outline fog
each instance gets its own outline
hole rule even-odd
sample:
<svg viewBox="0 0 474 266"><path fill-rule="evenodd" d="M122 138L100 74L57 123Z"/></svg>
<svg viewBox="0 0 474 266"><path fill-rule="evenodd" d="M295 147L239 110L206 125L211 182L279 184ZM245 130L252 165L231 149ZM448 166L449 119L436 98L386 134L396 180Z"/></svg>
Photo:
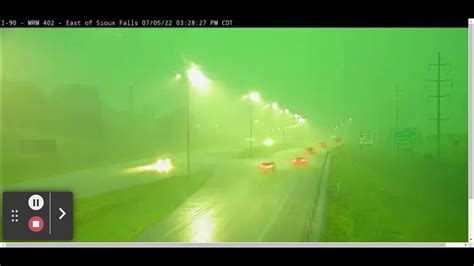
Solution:
<svg viewBox="0 0 474 266"><path fill-rule="evenodd" d="M423 153L435 153L432 139L436 132L436 102L428 96L436 94L436 85L425 80L436 78L437 69L428 66L437 63L439 52L442 62L451 64L442 70L442 77L454 81L442 85L442 93L451 95L442 101L442 123L443 145L450 145L453 138L467 151L467 29L274 29L82 29L2 29L2 84L3 160L5 164L4 181L25 170L24 163L35 159L37 155L46 154L51 161L43 175L59 172L59 165L69 165L67 171L96 164L105 164L164 154L172 155L186 150L187 119L186 98L189 89L191 150L208 149L242 151L249 146L251 120L255 146L261 146L264 139L273 138L277 144L297 142L312 145L320 141L329 141L331 136L343 136L345 141L356 143L361 130L371 130L375 135L378 147L392 149L395 126L396 86L402 91L399 98L399 128L416 128L419 139L416 149ZM186 72L193 63L213 82L208 91L195 90L186 79ZM295 121L289 116L265 109L265 105L276 101L281 109L301 115L308 121L303 127L293 128ZM255 104L241 97L252 91L260 92L262 102ZM27 146L30 140L51 140L53 148ZM181 79L176 78L177 73L182 75Z"/></svg>

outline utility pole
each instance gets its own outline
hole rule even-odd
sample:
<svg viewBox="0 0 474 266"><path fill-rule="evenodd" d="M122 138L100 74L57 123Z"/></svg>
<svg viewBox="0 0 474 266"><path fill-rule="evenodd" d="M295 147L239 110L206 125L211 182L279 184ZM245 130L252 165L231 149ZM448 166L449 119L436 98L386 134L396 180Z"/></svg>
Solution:
<svg viewBox="0 0 474 266"><path fill-rule="evenodd" d="M429 79L425 81L432 82L436 83L436 87L437 91L435 95L431 95L428 97L436 98L437 108L437 113L436 118L432 119L436 121L436 143L437 147L436 149L437 155L437 159L440 160L441 158L441 121L448 118L442 118L441 105L441 98L449 97L449 95L441 94L441 84L445 82L451 82L451 79L441 79L441 68L448 65L447 63L441 63L441 56L438 52L438 60L437 64L429 64L429 67L437 67L437 79ZM452 82L451 85L452 87Z"/></svg>
<svg viewBox="0 0 474 266"><path fill-rule="evenodd" d="M129 109L130 115L133 115L133 102L134 94L133 87L134 86L130 85L129 90Z"/></svg>
<svg viewBox="0 0 474 266"><path fill-rule="evenodd" d="M398 84L396 85L395 94L395 130L394 135L396 140L396 135L399 130L400 109L400 93L404 91L400 90ZM396 147L396 154L397 160L399 157L399 143L395 143Z"/></svg>
<svg viewBox="0 0 474 266"><path fill-rule="evenodd" d="M249 118L249 131L250 135L249 142L249 149L250 157L252 157L253 153L253 134L253 115L252 117L253 108L252 103L250 103Z"/></svg>
<svg viewBox="0 0 474 266"><path fill-rule="evenodd" d="M396 100L395 107L395 130L398 130L399 128L399 120L400 114L399 116L400 106L399 107L400 99L400 92L402 92L399 88L398 84L396 85L395 96L395 102Z"/></svg>
<svg viewBox="0 0 474 266"><path fill-rule="evenodd" d="M134 103L134 89L132 85L130 83L129 90L128 100L129 102L129 112L127 122L129 128L133 128L137 125L135 120L133 107ZM129 149L131 151L135 151L136 149L136 132L135 134L133 130L130 130L128 134L127 134L129 139L128 142L130 146Z"/></svg>
<svg viewBox="0 0 474 266"><path fill-rule="evenodd" d="M378 140L381 150L382 148L382 137L383 113L384 104L383 103L383 92L380 96L380 109L379 126L379 133Z"/></svg>
<svg viewBox="0 0 474 266"><path fill-rule="evenodd" d="M282 144L285 144L286 142L286 128L285 124L283 124L282 131Z"/></svg>
<svg viewBox="0 0 474 266"><path fill-rule="evenodd" d="M186 101L187 125L187 133L186 131L187 137L187 176L189 179L190 175L190 87L188 86L186 86Z"/></svg>

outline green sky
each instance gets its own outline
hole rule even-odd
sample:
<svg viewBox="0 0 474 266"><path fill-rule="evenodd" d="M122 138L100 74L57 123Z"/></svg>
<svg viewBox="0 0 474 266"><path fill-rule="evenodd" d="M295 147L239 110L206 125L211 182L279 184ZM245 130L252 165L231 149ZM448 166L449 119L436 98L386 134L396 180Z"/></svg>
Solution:
<svg viewBox="0 0 474 266"><path fill-rule="evenodd" d="M435 68L428 72L428 63L435 63L439 51L443 61L451 64L449 78L453 79L453 88L447 86L445 92L451 94L451 98L442 105L449 120L444 124L447 131L467 133L467 28L420 29L416 28L392 29L299 28L165 29L83 29L3 29L3 75L5 79L32 83L42 89L48 90L61 84L90 84L99 88L102 99L107 106L121 111L127 108L128 87L132 84L137 91L140 105L154 105L157 112L174 109L182 104L171 87L170 82L175 73L183 70L190 61L201 65L206 74L218 85L218 90L237 96L253 89L260 91L264 99L281 102L291 109L303 114L315 125L322 129L332 128L334 124L350 117L359 122L360 128L379 128L381 111L383 116L383 126L387 128L393 127L394 107L394 90L397 83L404 92L402 97L401 126L417 127L428 134L434 132L434 124L429 119L435 114L434 103L426 97L433 91L425 87L425 79L435 77Z"/></svg>

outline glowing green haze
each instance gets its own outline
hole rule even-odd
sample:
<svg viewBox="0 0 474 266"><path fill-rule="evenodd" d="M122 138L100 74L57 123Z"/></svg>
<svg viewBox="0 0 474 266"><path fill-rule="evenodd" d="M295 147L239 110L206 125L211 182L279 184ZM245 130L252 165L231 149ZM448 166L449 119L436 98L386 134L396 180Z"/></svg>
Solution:
<svg viewBox="0 0 474 266"><path fill-rule="evenodd" d="M153 238L154 226L190 201L196 191L209 191L209 205L237 201L213 191L251 191L252 182L233 184L259 174L258 163L280 159L324 140L335 149L333 136L341 137L345 144L331 153L334 160L328 183L327 231L318 241L443 241L465 241L467 234L467 178L468 96L467 28L414 28L396 29L335 28L123 29L1 29L2 115L2 189L60 189L74 192L78 203L76 241L103 241L164 240L159 237ZM246 229L235 225L226 236L218 223L228 217L239 217L245 225L245 207L221 211L217 207L198 221L215 220L217 224L202 226L212 231L213 238L200 236L207 241L287 241L305 241L284 232L291 229L269 229L267 237L256 238ZM325 157L323 151L315 157L314 172L302 174L306 181L295 181L302 172L288 165L278 166L275 180L280 185L260 193L280 199L280 195L290 195L282 208L290 208L290 201L309 203L312 193L302 188L313 184ZM152 182L145 172L125 177L122 170L153 162L158 158L172 158L174 172L168 176L179 178L186 176L187 125L186 92L189 88L190 110L191 183L171 178ZM154 208L149 199L160 202L152 213L139 212L140 221L128 221L124 235L104 230L120 213L106 206L124 204L118 195ZM437 63L439 52L442 62L451 64L441 70L441 78L454 81L441 84L441 94L450 94L441 103L441 130L441 161L436 163L436 103L436 84L425 81L437 78L437 69L428 65ZM417 140L412 147L401 147L400 158L396 160L394 139L398 103L398 129L416 128ZM396 237L387 233L373 234L359 225L366 223L375 228L397 216L401 211L407 215L386 232L398 227ZM422 206L442 206L422 213L426 231L418 230L410 209L404 212L407 201ZM371 130L375 141L371 149L359 150L358 137L361 130ZM382 211L372 205L378 197L376 193L395 196L385 199L395 204ZM285 109L303 116L308 123L298 128ZM260 92L261 102L244 100L242 96L251 92ZM259 195L241 198L251 206L258 206ZM433 233L443 227L455 228L438 238ZM280 210L276 200L268 206L261 201L266 210ZM195 63L208 80L189 70ZM376 210L385 214L366 216L362 210ZM91 218L102 209L109 211L96 221ZM184 234L172 241L190 241L194 238ZM274 112L269 104L277 102L283 113ZM281 212L270 217L282 222L286 216ZM254 140L251 159L249 149L250 129ZM226 161L228 175L217 177ZM101 181L105 174L112 173L118 177ZM402 91L397 102L395 93L396 85ZM99 170L116 164L118 170ZM441 203L434 197L445 197L449 203ZM99 183L92 188L87 187L88 180ZM440 165L449 170L445 172L434 170ZM189 83L189 73L199 80ZM92 207L94 202L102 202L104 206ZM130 204L128 211L140 211ZM45 140L44 146L31 142ZM403 174L396 167L406 167ZM360 165L354 167L356 157Z"/></svg>

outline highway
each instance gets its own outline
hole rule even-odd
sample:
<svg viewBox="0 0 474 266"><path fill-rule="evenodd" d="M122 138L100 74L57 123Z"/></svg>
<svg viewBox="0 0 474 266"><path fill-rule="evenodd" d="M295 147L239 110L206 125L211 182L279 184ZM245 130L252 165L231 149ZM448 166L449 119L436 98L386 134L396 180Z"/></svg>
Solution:
<svg viewBox="0 0 474 266"><path fill-rule="evenodd" d="M192 171L210 170L210 176L200 188L187 198L168 216L142 229L133 237L132 241L147 242L297 242L307 241L311 214L318 196L321 169L327 152L321 148L317 155L304 154L302 149L285 149L265 158L233 159L231 151L197 151L192 154ZM75 172L70 174L38 178L6 187L5 190L42 191L72 191L76 200L154 182L161 178L183 177L187 171L182 167L169 176L138 175L132 171L138 167L153 162L157 158L147 158L142 160ZM263 161L274 161L277 169L274 174L263 173L257 166ZM290 161L297 156L309 158L309 166L295 167ZM177 164L184 165L186 153L174 156ZM89 241L109 241L102 238ZM156 202L156 208L160 208L160 202ZM100 222L101 216L93 219ZM146 196L139 199L147 201Z"/></svg>
<svg viewBox="0 0 474 266"><path fill-rule="evenodd" d="M189 198L168 217L162 221L152 226L137 236L136 241L145 242L157 241L162 242L290 242L305 241L308 230L310 216L317 194L318 183L321 179L319 174L324 158L324 152L317 155L310 155L310 165L305 168L295 168L291 163L291 159L302 154L301 150L285 150L274 155L274 159L277 169L274 175L263 175L256 166L255 160L245 160L242 167L242 161L224 162L219 165L215 175L199 190Z"/></svg>

